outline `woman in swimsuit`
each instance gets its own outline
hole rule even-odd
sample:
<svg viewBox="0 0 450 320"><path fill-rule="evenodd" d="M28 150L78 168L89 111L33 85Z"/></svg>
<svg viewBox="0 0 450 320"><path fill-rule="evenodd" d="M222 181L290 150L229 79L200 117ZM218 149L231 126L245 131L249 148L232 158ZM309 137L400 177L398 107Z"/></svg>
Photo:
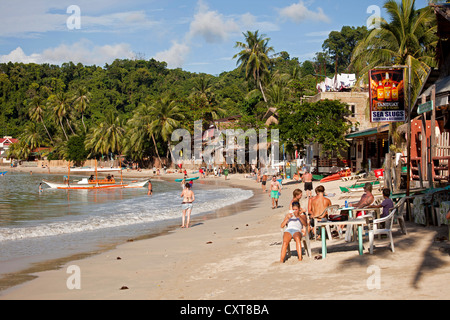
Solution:
<svg viewBox="0 0 450 320"><path fill-rule="evenodd" d="M281 228L286 228L283 235L283 242L281 252L280 262L284 263L285 258L287 249L292 238L296 241L296 248L298 256L298 260L301 261L302 259L301 244L301 237L305 235L306 231L307 221L305 215L300 215L300 205L297 203L293 203L292 208L286 216L281 225Z"/></svg>
<svg viewBox="0 0 450 320"><path fill-rule="evenodd" d="M190 217L193 205L193 201L195 200L195 196L193 191L191 189L191 185L188 183L185 184L185 188L180 196L183 197L182 208L182 228L189 228ZM186 219L186 223L185 225L185 221ZM187 220L186 218L187 215Z"/></svg>

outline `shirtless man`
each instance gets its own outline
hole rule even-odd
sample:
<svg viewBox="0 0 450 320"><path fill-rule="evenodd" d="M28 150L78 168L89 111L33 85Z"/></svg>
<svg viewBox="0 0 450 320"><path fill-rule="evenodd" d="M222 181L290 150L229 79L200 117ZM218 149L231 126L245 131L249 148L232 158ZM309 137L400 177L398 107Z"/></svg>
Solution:
<svg viewBox="0 0 450 320"><path fill-rule="evenodd" d="M276 176L273 176L270 186L271 195L270 193L270 195L272 199L272 209L278 208L278 206L279 192L281 191L281 187L280 183L276 180Z"/></svg>
<svg viewBox="0 0 450 320"><path fill-rule="evenodd" d="M327 217L322 215L325 209L331 205L331 201L324 196L325 191L324 187L320 185L315 189L316 195L315 197L309 199L308 204L308 210L310 218L310 225L312 228L308 231L314 230L314 235L316 235L316 229L314 223L314 219L320 220Z"/></svg>
<svg viewBox="0 0 450 320"><path fill-rule="evenodd" d="M325 218L320 215L323 213L325 209L331 205L331 201L329 199L324 196L325 190L324 186L319 186L315 188L316 196L310 199L308 203L308 210L310 215L312 219L320 219Z"/></svg>
<svg viewBox="0 0 450 320"><path fill-rule="evenodd" d="M312 174L308 171L306 171L303 175L302 179L304 183L304 186L307 197L310 198L313 187L313 183L312 182L313 178Z"/></svg>
<svg viewBox="0 0 450 320"><path fill-rule="evenodd" d="M195 202L195 197L194 193L191 189L191 185L189 183L185 183L185 188L182 193L181 196L183 198L182 207L182 224L181 228L189 228L190 217L193 205L194 200ZM186 223L185 225L185 221L186 219Z"/></svg>
<svg viewBox="0 0 450 320"><path fill-rule="evenodd" d="M264 174L261 179L262 187L263 192L267 192L266 181L267 183L267 176L268 175Z"/></svg>

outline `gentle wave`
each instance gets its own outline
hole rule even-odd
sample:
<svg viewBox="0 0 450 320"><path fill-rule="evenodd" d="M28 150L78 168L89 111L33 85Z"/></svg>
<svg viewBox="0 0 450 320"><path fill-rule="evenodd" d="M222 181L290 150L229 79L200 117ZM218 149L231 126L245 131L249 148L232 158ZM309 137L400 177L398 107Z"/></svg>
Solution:
<svg viewBox="0 0 450 320"><path fill-rule="evenodd" d="M92 231L110 228L156 222L178 218L181 216L180 198L167 194L154 200L148 197L144 199L139 203L126 201L121 204L114 206L109 214L95 215L95 208L94 211L94 216L84 216L80 217L76 220L50 222L33 226L25 227L0 228L0 242L42 237L46 237ZM201 200L195 202L192 215L198 215L246 200L253 196L253 191L234 188L232 189L208 190L207 193L215 193L219 192L225 197L210 201L202 198L208 198L207 194L199 197ZM166 206L161 206L162 202L165 202ZM123 212L119 214L113 214L118 211Z"/></svg>

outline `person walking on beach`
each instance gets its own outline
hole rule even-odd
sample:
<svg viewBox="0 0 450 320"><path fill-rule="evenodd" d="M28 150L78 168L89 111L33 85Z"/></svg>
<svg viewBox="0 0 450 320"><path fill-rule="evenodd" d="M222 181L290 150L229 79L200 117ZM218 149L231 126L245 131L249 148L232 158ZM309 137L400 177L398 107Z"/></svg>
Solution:
<svg viewBox="0 0 450 320"><path fill-rule="evenodd" d="M312 174L308 171L306 171L303 176L302 179L304 183L304 189L308 198L310 198L313 187L313 183L312 182L313 178Z"/></svg>
<svg viewBox="0 0 450 320"><path fill-rule="evenodd" d="M265 173L262 177L261 181L262 185L262 188L263 192L267 192L267 188L266 186L267 180L267 176Z"/></svg>
<svg viewBox="0 0 450 320"><path fill-rule="evenodd" d="M194 193L191 189L191 185L189 183L185 183L185 188L181 194L182 199L183 197L182 208L182 224L181 228L189 228L190 218L193 206L193 202L195 201L195 197Z"/></svg>
<svg viewBox="0 0 450 320"><path fill-rule="evenodd" d="M301 243L301 238L306 235L306 231L307 221L305 216L300 214L300 207L298 203L293 203L292 208L286 216L281 224L281 228L286 228L283 234L283 242L281 252L280 262L284 263L288 246L291 240L294 239L296 243L296 248L298 256L298 260L301 261L302 260Z"/></svg>
<svg viewBox="0 0 450 320"><path fill-rule="evenodd" d="M271 194L270 195L272 199L272 209L278 208L278 204L279 194L281 190L281 186L279 182L276 180L276 176L273 176L270 187Z"/></svg>

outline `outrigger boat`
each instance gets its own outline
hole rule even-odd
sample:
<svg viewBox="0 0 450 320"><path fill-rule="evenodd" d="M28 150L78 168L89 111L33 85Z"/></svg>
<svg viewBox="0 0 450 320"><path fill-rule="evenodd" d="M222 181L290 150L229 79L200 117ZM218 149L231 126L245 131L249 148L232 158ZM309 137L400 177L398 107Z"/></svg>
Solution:
<svg viewBox="0 0 450 320"><path fill-rule="evenodd" d="M80 168L70 169L70 163L69 166L68 177L65 183L58 183L42 180L43 183L54 189L62 189L69 190L67 189L86 190L99 189L122 188L142 188L148 183L148 179L143 180L139 181L128 182L124 182L122 176L122 168L102 168L98 169L96 164L95 168ZM90 173L95 172L95 178L92 174L89 179L85 178L75 183L70 182L70 171L80 173ZM109 177L102 179L98 179L98 172L117 172L120 171L120 181L116 181L114 177Z"/></svg>

